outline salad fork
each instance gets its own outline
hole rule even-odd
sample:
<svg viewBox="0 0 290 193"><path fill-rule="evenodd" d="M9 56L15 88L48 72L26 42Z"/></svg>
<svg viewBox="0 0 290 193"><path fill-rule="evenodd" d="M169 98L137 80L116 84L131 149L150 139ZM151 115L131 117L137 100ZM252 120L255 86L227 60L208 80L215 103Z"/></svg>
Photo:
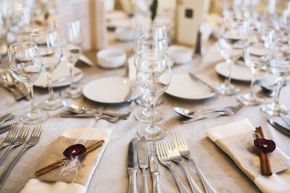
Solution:
<svg viewBox="0 0 290 193"><path fill-rule="evenodd" d="M202 193L202 192L198 186L195 182L192 176L186 167L186 166L183 159L182 158L172 138L171 137L165 141L165 148L167 152L167 159L171 160L176 163L181 165L186 175L188 181L190 185L191 189L194 193Z"/></svg>
<svg viewBox="0 0 290 193"><path fill-rule="evenodd" d="M17 155L13 161L5 168L4 169L0 176L0 190L3 188L4 184L8 178L12 170L19 160L24 153L30 148L38 144L42 132L43 122L38 122L34 127L29 139L25 142L24 146L21 150Z"/></svg>
<svg viewBox="0 0 290 193"><path fill-rule="evenodd" d="M192 164L197 172L198 175L201 181L206 192L207 193L216 193L216 192L212 186L210 184L202 172L196 164L194 160L191 156L188 146L180 130L181 129L174 129L172 133L173 139L179 152L181 156L189 160Z"/></svg>
<svg viewBox="0 0 290 193"><path fill-rule="evenodd" d="M2 164L8 155L9 153L12 149L21 145L24 144L29 131L27 127L23 126L20 131L16 132L15 138L9 146L8 144L8 148L5 151L0 158L0 165Z"/></svg>
<svg viewBox="0 0 290 193"><path fill-rule="evenodd" d="M185 186L177 175L177 174L172 166L172 162L168 159L167 154L164 143L163 141L156 141L156 147L157 155L159 160L162 165L169 169L169 170L172 174L176 183L180 193L189 193L189 192L185 187Z"/></svg>
<svg viewBox="0 0 290 193"><path fill-rule="evenodd" d="M0 146L0 150L8 146L15 140L17 132L16 129L18 125L18 123L15 123L11 125L11 129L9 131L7 135L4 139Z"/></svg>

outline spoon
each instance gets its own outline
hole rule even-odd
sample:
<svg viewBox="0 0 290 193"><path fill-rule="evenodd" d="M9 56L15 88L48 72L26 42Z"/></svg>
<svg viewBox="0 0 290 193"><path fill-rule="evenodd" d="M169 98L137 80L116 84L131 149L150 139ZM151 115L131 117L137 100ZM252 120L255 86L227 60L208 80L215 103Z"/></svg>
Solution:
<svg viewBox="0 0 290 193"><path fill-rule="evenodd" d="M67 107L70 112L72 112L76 114L86 114L84 113L91 114L97 114L95 113L101 114L112 117L118 117L122 119L126 119L130 114L130 112L128 113L121 114L110 112L99 112L98 110L94 109L88 109L80 105L75 102L71 101L64 101L64 106Z"/></svg>
<svg viewBox="0 0 290 193"><path fill-rule="evenodd" d="M213 109L201 110L193 111L185 108L179 107L173 107L173 110L180 115L185 118L192 118L197 116L195 115L209 114L207 113L218 112L223 112L226 110L221 108Z"/></svg>

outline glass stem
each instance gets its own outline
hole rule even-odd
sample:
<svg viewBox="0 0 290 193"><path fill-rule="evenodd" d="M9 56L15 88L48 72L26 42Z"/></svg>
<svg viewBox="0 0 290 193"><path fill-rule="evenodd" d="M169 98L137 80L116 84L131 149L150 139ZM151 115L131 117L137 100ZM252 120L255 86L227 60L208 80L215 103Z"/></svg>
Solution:
<svg viewBox="0 0 290 193"><path fill-rule="evenodd" d="M252 75L251 83L250 88L250 96L253 97L255 96L254 88L254 84L256 80L256 70L255 69L251 69Z"/></svg>
<svg viewBox="0 0 290 193"><path fill-rule="evenodd" d="M155 106L155 102L152 102L150 105L151 110L150 114L151 112L150 121L151 119L150 124L150 128L154 128L154 116Z"/></svg>
<svg viewBox="0 0 290 193"><path fill-rule="evenodd" d="M54 94L53 88L52 85L52 76L51 72L47 72L47 79L48 87L49 95L48 100L53 100Z"/></svg>
<svg viewBox="0 0 290 193"><path fill-rule="evenodd" d="M231 84L231 80L232 66L232 61L229 59L226 60L226 61L228 64L228 76L225 80L225 84L226 86L230 86Z"/></svg>
<svg viewBox="0 0 290 193"><path fill-rule="evenodd" d="M283 82L281 77L279 75L277 79L276 93L274 97L274 104L278 104L277 105L279 104L279 100L280 94L282 88L282 84Z"/></svg>
<svg viewBox="0 0 290 193"><path fill-rule="evenodd" d="M31 83L26 83L26 85L28 92L29 99L30 105L31 110L29 111L34 112L35 112L37 108L37 107L34 100L33 84Z"/></svg>
<svg viewBox="0 0 290 193"><path fill-rule="evenodd" d="M74 90L75 88L74 78L73 73L73 64L70 63L69 66L70 80L71 81L70 90Z"/></svg>

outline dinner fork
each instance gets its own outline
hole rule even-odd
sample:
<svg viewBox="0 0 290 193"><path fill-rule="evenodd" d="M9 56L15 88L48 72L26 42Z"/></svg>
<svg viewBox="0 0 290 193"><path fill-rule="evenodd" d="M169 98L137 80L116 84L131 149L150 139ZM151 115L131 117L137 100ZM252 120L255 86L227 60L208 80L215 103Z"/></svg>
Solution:
<svg viewBox="0 0 290 193"><path fill-rule="evenodd" d="M156 147L157 155L159 160L162 165L169 169L169 170L172 174L176 183L180 193L189 193L189 192L185 186L177 175L177 174L172 166L172 162L171 161L167 159L166 151L164 145L162 141L157 141L156 143Z"/></svg>
<svg viewBox="0 0 290 193"><path fill-rule="evenodd" d="M181 133L180 129L174 129L172 133L172 136L178 150L181 156L189 160L192 164L197 172L198 175L201 181L206 192L207 193L216 193L216 191L210 184L202 172L196 164L194 160L191 156L188 146L184 138L182 133Z"/></svg>
<svg viewBox="0 0 290 193"><path fill-rule="evenodd" d="M7 135L4 139L0 146L0 150L8 146L15 140L16 136L16 129L18 125L18 123L13 123L15 124L12 124L10 129Z"/></svg>
<svg viewBox="0 0 290 193"><path fill-rule="evenodd" d="M8 155L9 153L12 149L21 145L24 144L29 131L28 128L23 125L23 127L18 131L16 131L16 136L15 138L5 151L0 158L0 165L2 164Z"/></svg>
<svg viewBox="0 0 290 193"><path fill-rule="evenodd" d="M12 162L4 169L0 176L0 189L2 189L4 185L12 170L19 160L24 153L30 148L38 144L42 132L43 122L38 122L34 127L29 139L26 141L23 147Z"/></svg>
<svg viewBox="0 0 290 193"><path fill-rule="evenodd" d="M195 182L193 178L188 169L187 169L183 159L182 158L172 138L170 136L170 138L164 141L166 153L167 153L167 159L172 161L178 164L180 164L184 171L186 175L188 181L190 185L191 189L194 193L202 193L202 192L198 186Z"/></svg>

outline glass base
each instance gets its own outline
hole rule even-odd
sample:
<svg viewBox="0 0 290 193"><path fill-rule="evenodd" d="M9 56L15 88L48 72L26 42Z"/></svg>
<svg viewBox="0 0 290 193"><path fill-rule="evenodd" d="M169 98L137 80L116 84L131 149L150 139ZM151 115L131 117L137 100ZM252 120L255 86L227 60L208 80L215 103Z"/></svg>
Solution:
<svg viewBox="0 0 290 193"><path fill-rule="evenodd" d="M63 102L62 99L58 98L54 98L56 99L47 99L40 104L40 108L44 110L50 111L59 109L60 108L63 106Z"/></svg>
<svg viewBox="0 0 290 193"><path fill-rule="evenodd" d="M231 85L225 84L221 84L218 88L218 89L220 93L220 94L228 96L231 96L236 94L240 92L240 89L230 84Z"/></svg>
<svg viewBox="0 0 290 193"><path fill-rule="evenodd" d="M276 116L280 116L282 114L287 114L288 112L288 108L286 106L272 102L267 102L269 103L263 103L265 104L261 105L261 111L264 112L269 115Z"/></svg>
<svg viewBox="0 0 290 193"><path fill-rule="evenodd" d="M40 121L43 121L44 120L44 116L42 112L40 110L36 110L32 112L29 112L26 114L20 117L20 120L24 123L30 124L33 123Z"/></svg>
<svg viewBox="0 0 290 193"><path fill-rule="evenodd" d="M135 111L135 118L139 121L146 123L150 123L151 121L151 113L150 111L146 111L146 109L142 108L140 108ZM163 118L163 113L160 111L156 109L155 110L153 115L154 119L153 117L153 122L158 122L162 120Z"/></svg>
<svg viewBox="0 0 290 193"><path fill-rule="evenodd" d="M244 93L246 94L242 94L237 97L238 100L245 105L250 106L256 106L262 103L263 101L264 100L257 97L258 96L253 95L250 93Z"/></svg>
<svg viewBox="0 0 290 193"><path fill-rule="evenodd" d="M166 137L167 136L167 132L165 128L163 126L159 125L154 125L152 128L151 125L148 125L148 126L141 128L138 131L138 135L143 138L147 140L160 140Z"/></svg>
<svg viewBox="0 0 290 193"><path fill-rule="evenodd" d="M71 88L71 87L61 93L62 96L66 98L77 98L81 96L82 95L81 90L82 89L78 87L74 88Z"/></svg>

